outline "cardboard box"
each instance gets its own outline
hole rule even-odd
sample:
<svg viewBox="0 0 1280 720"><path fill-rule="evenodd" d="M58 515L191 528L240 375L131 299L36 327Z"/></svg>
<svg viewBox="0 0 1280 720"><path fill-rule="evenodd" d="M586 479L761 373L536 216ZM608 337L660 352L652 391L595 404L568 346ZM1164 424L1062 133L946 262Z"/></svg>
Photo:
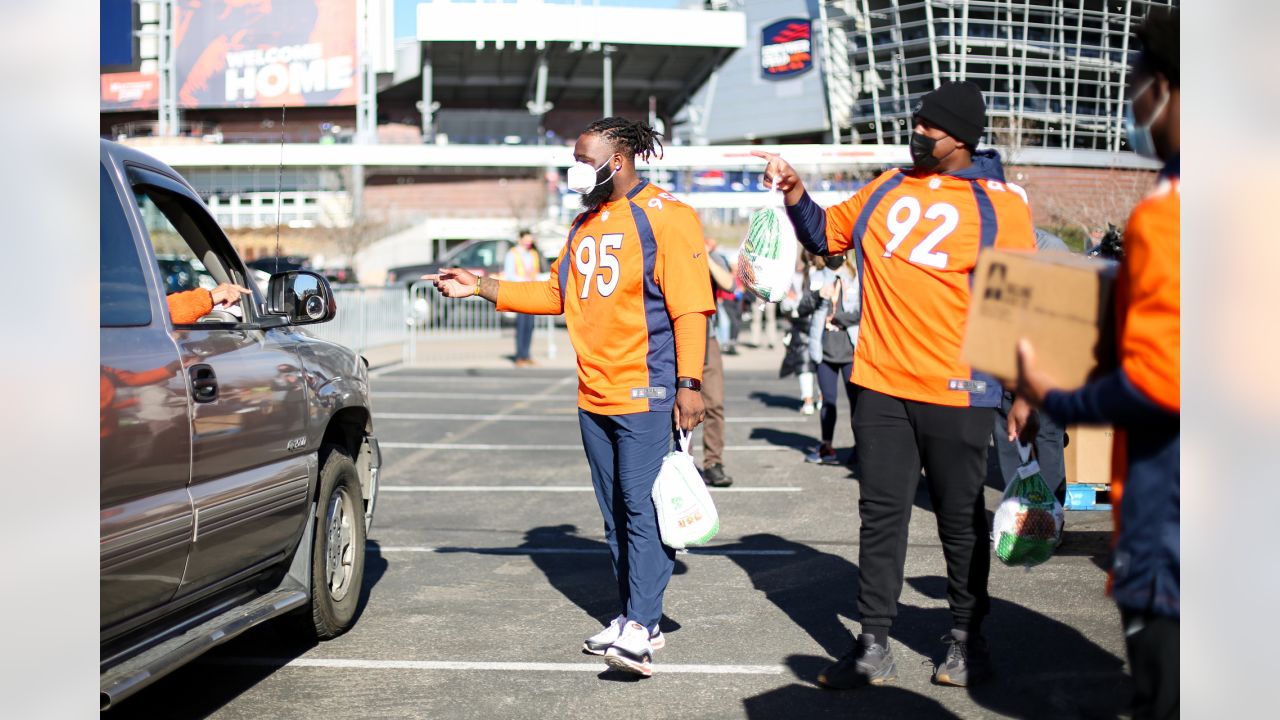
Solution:
<svg viewBox="0 0 1280 720"><path fill-rule="evenodd" d="M1081 426L1073 425L1067 427L1065 431L1069 442L1065 449L1065 468L1066 482L1070 484L1109 484L1111 480L1111 461L1114 432L1110 426Z"/></svg>
<svg viewBox="0 0 1280 720"><path fill-rule="evenodd" d="M1038 365L1064 389L1078 388L1094 375L1110 370L1115 364L1113 291L1116 263L1062 252L1034 252L991 249L982 253L973 274L975 279L961 358L975 369L991 374L1010 386L1017 376L1016 346L1019 338L1027 337L1035 348Z"/></svg>

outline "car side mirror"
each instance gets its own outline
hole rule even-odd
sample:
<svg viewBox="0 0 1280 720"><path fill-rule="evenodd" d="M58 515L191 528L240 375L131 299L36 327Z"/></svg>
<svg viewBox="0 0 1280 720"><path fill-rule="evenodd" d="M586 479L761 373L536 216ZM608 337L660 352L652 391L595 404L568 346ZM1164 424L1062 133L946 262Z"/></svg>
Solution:
<svg viewBox="0 0 1280 720"><path fill-rule="evenodd" d="M284 316L290 324L301 325L325 322L335 317L337 311L335 298L328 281L316 273L304 270L294 270L274 274L269 278L266 308L268 313Z"/></svg>

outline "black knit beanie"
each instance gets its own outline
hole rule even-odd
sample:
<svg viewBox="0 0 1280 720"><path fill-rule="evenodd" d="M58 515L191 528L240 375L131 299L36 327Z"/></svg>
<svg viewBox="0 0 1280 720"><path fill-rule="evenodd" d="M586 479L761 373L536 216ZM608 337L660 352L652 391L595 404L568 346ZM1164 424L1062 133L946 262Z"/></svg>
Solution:
<svg viewBox="0 0 1280 720"><path fill-rule="evenodd" d="M964 144L972 151L976 146L985 128L986 121L985 106L981 91L977 85L968 81L955 82L950 81L942 84L935 90L923 96L914 114L930 122Z"/></svg>

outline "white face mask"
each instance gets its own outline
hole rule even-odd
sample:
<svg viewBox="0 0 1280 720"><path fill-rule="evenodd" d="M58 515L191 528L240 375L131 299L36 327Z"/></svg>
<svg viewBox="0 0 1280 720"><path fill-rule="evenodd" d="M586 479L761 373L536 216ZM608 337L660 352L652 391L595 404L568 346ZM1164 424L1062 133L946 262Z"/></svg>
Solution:
<svg viewBox="0 0 1280 720"><path fill-rule="evenodd" d="M1141 125L1137 123L1133 107L1133 99L1126 101L1124 123L1128 141L1134 152L1144 157L1159 159L1151 132L1151 127L1164 110L1169 100L1167 93L1160 101L1147 122ZM1141 97L1154 83L1154 79L1148 81L1142 88L1133 94L1133 98Z"/></svg>
<svg viewBox="0 0 1280 720"><path fill-rule="evenodd" d="M609 165L609 160L598 168L593 168L590 164L583 162L577 162L568 168L567 177L567 183L569 189L582 194L590 193L597 185L597 174L599 169ZM615 168L613 172L601 182L606 182L615 175L619 168Z"/></svg>

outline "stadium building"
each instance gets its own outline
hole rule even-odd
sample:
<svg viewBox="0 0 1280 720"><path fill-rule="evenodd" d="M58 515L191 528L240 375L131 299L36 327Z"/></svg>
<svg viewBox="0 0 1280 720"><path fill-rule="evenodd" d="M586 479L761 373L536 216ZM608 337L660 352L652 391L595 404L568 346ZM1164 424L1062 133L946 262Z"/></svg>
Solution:
<svg viewBox="0 0 1280 720"><path fill-rule="evenodd" d="M667 155L641 171L698 207L711 231L740 221L761 202L760 162L749 146L780 146L824 203L838 202L884 166L906 163L911 108L921 95L947 79L973 79L987 94L990 122L984 141L1001 149L1012 178L1028 187L1039 224L1086 234L1120 222L1150 182L1155 165L1126 151L1121 120L1132 27L1154 3L1141 0L1008 0L998 2L854 0L424 0L415 6L410 31L394 32L392 0L104 0L102 7L129 6L131 50L125 60L103 58L101 135L142 147L185 173L248 257L274 252L274 231L280 219L285 253L359 255L362 281L379 282L386 267L425 261L453 244L478 237L510 237L519 226L533 225L552 243L575 211L577 199L563 183L573 140L584 125L608 113L646 119L667 131Z"/></svg>

